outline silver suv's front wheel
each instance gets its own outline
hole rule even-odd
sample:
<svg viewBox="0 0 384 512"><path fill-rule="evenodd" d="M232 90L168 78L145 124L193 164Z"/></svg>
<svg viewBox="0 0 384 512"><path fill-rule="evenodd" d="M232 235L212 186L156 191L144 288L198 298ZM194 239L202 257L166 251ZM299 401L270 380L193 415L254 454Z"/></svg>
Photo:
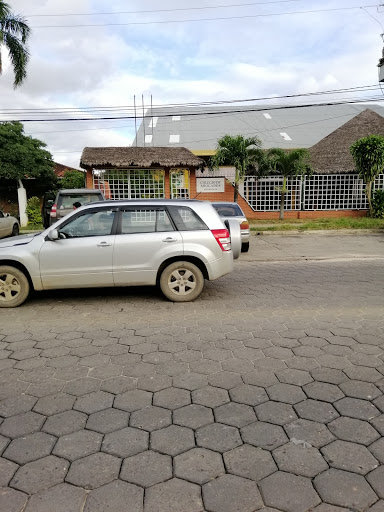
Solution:
<svg viewBox="0 0 384 512"><path fill-rule="evenodd" d="M200 269L195 265L189 262L183 261L179 261L171 264L165 268L160 277L160 288L164 295L170 300L176 302L183 302L192 301L199 296L204 286L204 278Z"/></svg>
<svg viewBox="0 0 384 512"><path fill-rule="evenodd" d="M8 266L0 266L0 307L8 308L20 306L28 297L30 288L28 280L24 273L16 268Z"/></svg>

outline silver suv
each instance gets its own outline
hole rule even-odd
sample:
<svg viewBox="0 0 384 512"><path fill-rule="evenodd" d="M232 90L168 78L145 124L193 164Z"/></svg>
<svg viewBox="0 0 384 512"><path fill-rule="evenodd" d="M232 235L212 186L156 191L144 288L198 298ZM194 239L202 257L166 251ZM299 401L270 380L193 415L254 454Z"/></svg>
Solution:
<svg viewBox="0 0 384 512"><path fill-rule="evenodd" d="M239 256L241 248L240 228L238 222L229 220L226 226L210 203L193 200L137 200L133 201L105 201L80 207L41 233L12 238L0 242L0 307L15 307L21 305L27 298L31 289L37 290L142 285L159 285L163 293L169 300L177 302L192 301L200 295L204 285L204 279L214 280L232 271L234 258Z"/></svg>

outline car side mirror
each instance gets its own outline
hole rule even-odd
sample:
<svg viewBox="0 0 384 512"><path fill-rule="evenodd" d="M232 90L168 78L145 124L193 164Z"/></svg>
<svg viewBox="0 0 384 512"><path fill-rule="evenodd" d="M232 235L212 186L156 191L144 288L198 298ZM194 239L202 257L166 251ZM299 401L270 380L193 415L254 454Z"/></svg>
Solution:
<svg viewBox="0 0 384 512"><path fill-rule="evenodd" d="M48 234L48 236L49 240L54 241L59 239L59 234L57 229L52 229Z"/></svg>

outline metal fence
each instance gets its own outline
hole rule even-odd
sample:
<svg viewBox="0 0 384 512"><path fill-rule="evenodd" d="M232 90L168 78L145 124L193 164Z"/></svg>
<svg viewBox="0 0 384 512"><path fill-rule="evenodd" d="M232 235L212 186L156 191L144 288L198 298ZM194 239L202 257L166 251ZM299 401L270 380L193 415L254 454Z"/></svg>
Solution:
<svg viewBox="0 0 384 512"><path fill-rule="evenodd" d="M306 210L355 210L368 208L364 184L356 174L339 174L337 175L317 175L291 178L287 179L287 192L285 198L285 209L289 211ZM254 211L278 211L280 207L280 194L283 178L278 176L258 179L250 176L243 183L240 192ZM373 190L384 189L384 174L380 174L374 183Z"/></svg>
<svg viewBox="0 0 384 512"><path fill-rule="evenodd" d="M170 174L171 194L172 199L190 199L190 174L189 170L185 170L175 169L176 170L171 170Z"/></svg>
<svg viewBox="0 0 384 512"><path fill-rule="evenodd" d="M93 177L94 188L102 190L106 198L115 200L124 199L148 199L165 198L164 170L159 170L153 171L145 169L139 170L109 170L94 172Z"/></svg>

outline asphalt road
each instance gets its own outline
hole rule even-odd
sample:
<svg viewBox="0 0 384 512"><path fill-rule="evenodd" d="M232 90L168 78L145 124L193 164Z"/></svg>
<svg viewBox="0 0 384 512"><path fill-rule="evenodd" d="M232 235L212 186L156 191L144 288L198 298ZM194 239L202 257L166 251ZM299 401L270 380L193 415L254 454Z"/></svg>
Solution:
<svg viewBox="0 0 384 512"><path fill-rule="evenodd" d="M0 510L10 512L115 512L252 512L256 510L298 512L384 511L384 236L339 237L305 235L288 237L266 236L255 238L251 251L236 263L235 273L209 284L195 303L173 304L165 301L157 291L149 288L50 292L36 294L22 308L0 311Z"/></svg>

